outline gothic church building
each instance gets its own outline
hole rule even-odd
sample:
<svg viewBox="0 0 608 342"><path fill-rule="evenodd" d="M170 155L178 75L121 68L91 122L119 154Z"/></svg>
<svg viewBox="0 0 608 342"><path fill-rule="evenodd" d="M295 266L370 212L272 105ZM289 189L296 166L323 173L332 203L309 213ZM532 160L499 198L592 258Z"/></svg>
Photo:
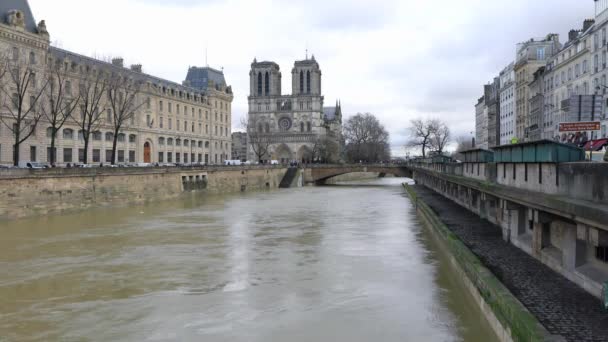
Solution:
<svg viewBox="0 0 608 342"><path fill-rule="evenodd" d="M250 73L250 87L248 124L250 135L263 136L269 141L268 151L262 160L277 160L284 164L293 161L310 162L314 159L320 144L325 144L329 141L337 147L332 153L331 159L337 162L340 158L340 148L342 120L341 106L337 102L335 107L324 107L324 98L322 94L322 75L319 65L313 55L311 59L296 61L292 70L292 95L282 95L282 75L278 64L269 61L259 62L254 59ZM249 160L257 160L256 153L250 143L249 150Z"/></svg>

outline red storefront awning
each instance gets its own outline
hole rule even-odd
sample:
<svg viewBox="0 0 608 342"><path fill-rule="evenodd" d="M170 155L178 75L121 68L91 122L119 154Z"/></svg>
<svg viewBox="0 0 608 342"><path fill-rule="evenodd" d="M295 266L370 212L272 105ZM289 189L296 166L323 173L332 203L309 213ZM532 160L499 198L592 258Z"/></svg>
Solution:
<svg viewBox="0 0 608 342"><path fill-rule="evenodd" d="M597 151L601 149L605 146L608 145L608 139L596 139L598 140L593 140L589 141L585 144L584 149L587 151Z"/></svg>

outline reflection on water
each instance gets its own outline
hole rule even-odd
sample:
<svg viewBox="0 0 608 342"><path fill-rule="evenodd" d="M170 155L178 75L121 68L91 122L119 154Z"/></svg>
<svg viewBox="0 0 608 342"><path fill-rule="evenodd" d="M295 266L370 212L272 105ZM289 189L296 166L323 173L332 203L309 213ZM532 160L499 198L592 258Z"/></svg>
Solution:
<svg viewBox="0 0 608 342"><path fill-rule="evenodd" d="M189 341L486 341L494 339L481 315L449 267L445 257L417 220L414 211L399 185L401 179L385 179L355 184L219 196L194 195L188 198L153 205L115 209L102 209L78 214L20 221L0 224L0 341L8 340Z"/></svg>

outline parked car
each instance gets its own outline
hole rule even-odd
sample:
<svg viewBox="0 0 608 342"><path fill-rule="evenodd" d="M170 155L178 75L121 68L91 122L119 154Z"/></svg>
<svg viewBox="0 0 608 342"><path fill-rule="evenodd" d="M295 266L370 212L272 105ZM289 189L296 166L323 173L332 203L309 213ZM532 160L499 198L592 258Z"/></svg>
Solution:
<svg viewBox="0 0 608 342"><path fill-rule="evenodd" d="M240 166L241 165L241 161L239 160L225 160L224 162L224 166L225 165Z"/></svg>
<svg viewBox="0 0 608 342"><path fill-rule="evenodd" d="M21 168L37 169L41 169L48 168L49 166L43 163L27 161L21 161L18 163L18 167Z"/></svg>

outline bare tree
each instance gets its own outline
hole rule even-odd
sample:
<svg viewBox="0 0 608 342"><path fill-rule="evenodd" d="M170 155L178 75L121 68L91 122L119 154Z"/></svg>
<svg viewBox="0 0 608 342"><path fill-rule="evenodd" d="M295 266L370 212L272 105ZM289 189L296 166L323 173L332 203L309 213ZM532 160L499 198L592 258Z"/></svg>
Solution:
<svg viewBox="0 0 608 342"><path fill-rule="evenodd" d="M137 100L141 91L142 85L141 81L115 73L110 78L108 83L107 90L109 104L112 110L113 141L112 150L112 159L111 163L115 165L117 156L116 154L117 144L117 140L121 130L126 122L134 118L136 112L145 102Z"/></svg>
<svg viewBox="0 0 608 342"><path fill-rule="evenodd" d="M99 129L101 123L102 115L104 111L102 100L108 87L108 79L103 71L92 68L87 65L87 72L80 81L79 88L80 108L80 116L73 119L80 128L84 142L84 164L88 163L88 148L90 141L91 134Z"/></svg>
<svg viewBox="0 0 608 342"><path fill-rule="evenodd" d="M465 136L461 136L457 138L456 139L457 146L456 149L452 155L452 157L459 160L463 160L465 158L464 157L461 153L461 152L472 149L473 145L472 138Z"/></svg>
<svg viewBox="0 0 608 342"><path fill-rule="evenodd" d="M5 55L2 62L0 82L0 93L2 96L2 108L8 115L0 115L0 120L8 129L12 134L14 139L13 152L13 162L15 166L18 166L20 155L20 145L34 134L37 126L42 116L42 112L39 109L39 101L47 85L47 83L44 77L38 78L34 67L36 62L33 56L29 56L16 52L11 56Z"/></svg>
<svg viewBox="0 0 608 342"><path fill-rule="evenodd" d="M330 163L337 162L339 158L339 144L336 140L326 136L316 139L313 146L312 155L312 159L318 162L325 163Z"/></svg>
<svg viewBox="0 0 608 342"><path fill-rule="evenodd" d="M420 148L422 152L422 157L425 158L426 156L426 151L432 147L432 142L434 135L440 124L438 120L429 120L415 119L411 121L411 126L409 127L410 135L410 139L407 143L407 147L414 148Z"/></svg>
<svg viewBox="0 0 608 342"><path fill-rule="evenodd" d="M51 63L47 68L46 76L47 86L44 94L43 103L41 107L42 112L50 127L51 134L50 158L49 163L53 166L56 162L56 142L57 136L64 124L71 118L74 111L78 106L79 102L79 96L72 97L72 86L65 73L64 69L58 64Z"/></svg>
<svg viewBox="0 0 608 342"><path fill-rule="evenodd" d="M438 121L437 127L435 128L431 137L431 147L433 151L439 154L443 154L446 146L450 143L451 137L451 133L449 127L445 123Z"/></svg>
<svg viewBox="0 0 608 342"><path fill-rule="evenodd" d="M241 126L246 129L247 135L247 140L258 162L263 163L264 157L268 157L268 153L270 148L271 140L269 136L264 134L262 126L256 128L255 122L244 117L241 121Z"/></svg>
<svg viewBox="0 0 608 342"><path fill-rule="evenodd" d="M343 135L345 140L347 157L350 161L359 162L357 161L375 162L390 159L389 135L385 128L373 114L367 113L363 114L360 113L348 119L344 125L343 130Z"/></svg>

